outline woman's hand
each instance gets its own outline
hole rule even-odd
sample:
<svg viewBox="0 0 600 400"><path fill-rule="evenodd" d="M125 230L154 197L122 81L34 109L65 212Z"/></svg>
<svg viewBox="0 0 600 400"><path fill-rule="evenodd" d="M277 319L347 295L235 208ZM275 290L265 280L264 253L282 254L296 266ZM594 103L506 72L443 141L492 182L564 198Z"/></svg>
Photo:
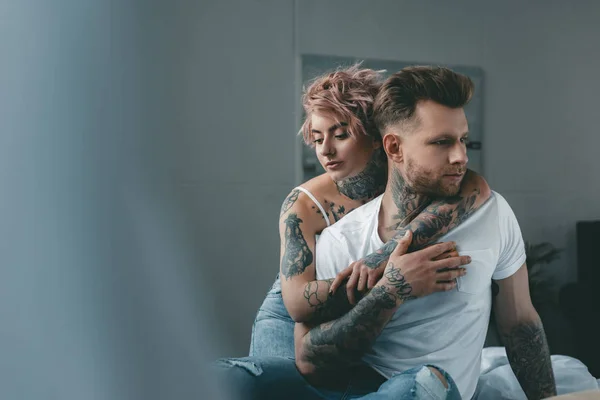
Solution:
<svg viewBox="0 0 600 400"><path fill-rule="evenodd" d="M389 257L382 258L378 264L374 265L371 261L370 255L354 262L349 266L338 274L330 286L330 293L334 293L347 278L346 289L348 299L351 304L356 304L356 292L360 293L364 296L382 277ZM436 257L432 260L439 260L459 256L455 247Z"/></svg>

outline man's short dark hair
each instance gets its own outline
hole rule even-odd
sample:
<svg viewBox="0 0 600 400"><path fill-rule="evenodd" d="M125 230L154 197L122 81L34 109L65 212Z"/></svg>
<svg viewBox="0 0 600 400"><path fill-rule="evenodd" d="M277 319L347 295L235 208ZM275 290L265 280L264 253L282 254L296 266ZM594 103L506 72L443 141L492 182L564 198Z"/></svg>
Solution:
<svg viewBox="0 0 600 400"><path fill-rule="evenodd" d="M374 104L374 116L375 124L383 137L387 129L394 124L415 122L414 117L417 105L420 101L430 100L450 108L462 108L469 102L473 95L474 87L472 80L467 76L457 73L446 67L432 66L410 66L403 69L389 77L382 85L376 97Z"/></svg>

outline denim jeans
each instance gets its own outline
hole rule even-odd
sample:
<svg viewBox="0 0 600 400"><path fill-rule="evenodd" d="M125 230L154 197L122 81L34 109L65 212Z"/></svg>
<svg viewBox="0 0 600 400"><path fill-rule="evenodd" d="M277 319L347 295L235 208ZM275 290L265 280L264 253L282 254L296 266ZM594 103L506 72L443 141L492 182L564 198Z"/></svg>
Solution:
<svg viewBox="0 0 600 400"><path fill-rule="evenodd" d="M448 388L425 366L419 366L394 375L387 380L365 365L348 370L334 387L316 387L309 384L297 370L293 359L280 357L244 357L218 360L214 369L219 379L236 392L239 399L278 399L293 400L297 399L340 400L350 399L379 400L396 399L403 400L414 399L437 400L445 399L452 400L461 400L460 394L452 378L443 369L437 368L444 376L448 384Z"/></svg>
<svg viewBox="0 0 600 400"><path fill-rule="evenodd" d="M263 302L258 311L252 328L252 332L249 355L251 356L264 357L276 356L283 357L294 358L294 322L290 316L283 302L279 274L276 279Z"/></svg>

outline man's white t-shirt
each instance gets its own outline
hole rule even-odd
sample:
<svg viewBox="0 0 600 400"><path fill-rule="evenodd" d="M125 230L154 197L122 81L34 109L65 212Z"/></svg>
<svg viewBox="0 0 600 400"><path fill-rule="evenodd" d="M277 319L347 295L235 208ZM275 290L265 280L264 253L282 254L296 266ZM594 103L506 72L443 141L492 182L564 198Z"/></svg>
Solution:
<svg viewBox="0 0 600 400"><path fill-rule="evenodd" d="M434 293L402 304L376 340L372 348L362 359L385 377L420 365L431 364L441 367L451 375L464 399L470 399L474 393L480 372L481 354L486 335L491 308L491 280L505 279L515 273L523 264L526 258L524 244L518 223L512 209L500 194L492 192L491 198L478 210L458 226L442 237L438 242L455 241L460 255L469 255L473 259L467 266L467 274L457 279L457 287L451 291ZM316 275L319 280L332 278L351 263L375 251L384 245L378 234L378 216L383 195L350 213L335 224L323 231L316 246Z"/></svg>

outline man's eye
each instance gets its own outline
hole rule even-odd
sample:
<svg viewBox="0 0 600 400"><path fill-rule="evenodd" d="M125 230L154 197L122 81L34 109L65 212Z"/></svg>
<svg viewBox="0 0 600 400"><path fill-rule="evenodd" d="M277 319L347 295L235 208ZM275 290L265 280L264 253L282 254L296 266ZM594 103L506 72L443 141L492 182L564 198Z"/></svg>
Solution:
<svg viewBox="0 0 600 400"><path fill-rule="evenodd" d="M313 144L322 144L323 140L322 138L318 139L313 140Z"/></svg>
<svg viewBox="0 0 600 400"><path fill-rule="evenodd" d="M469 138L462 138L461 141L463 144L469 144L470 141Z"/></svg>
<svg viewBox="0 0 600 400"><path fill-rule="evenodd" d="M340 139L345 139L349 136L347 132L345 132L341 134L335 136L335 138Z"/></svg>
<svg viewBox="0 0 600 400"><path fill-rule="evenodd" d="M445 145L449 144L449 141L445 140L440 140L442 141L437 141L433 142L433 144L438 145Z"/></svg>

